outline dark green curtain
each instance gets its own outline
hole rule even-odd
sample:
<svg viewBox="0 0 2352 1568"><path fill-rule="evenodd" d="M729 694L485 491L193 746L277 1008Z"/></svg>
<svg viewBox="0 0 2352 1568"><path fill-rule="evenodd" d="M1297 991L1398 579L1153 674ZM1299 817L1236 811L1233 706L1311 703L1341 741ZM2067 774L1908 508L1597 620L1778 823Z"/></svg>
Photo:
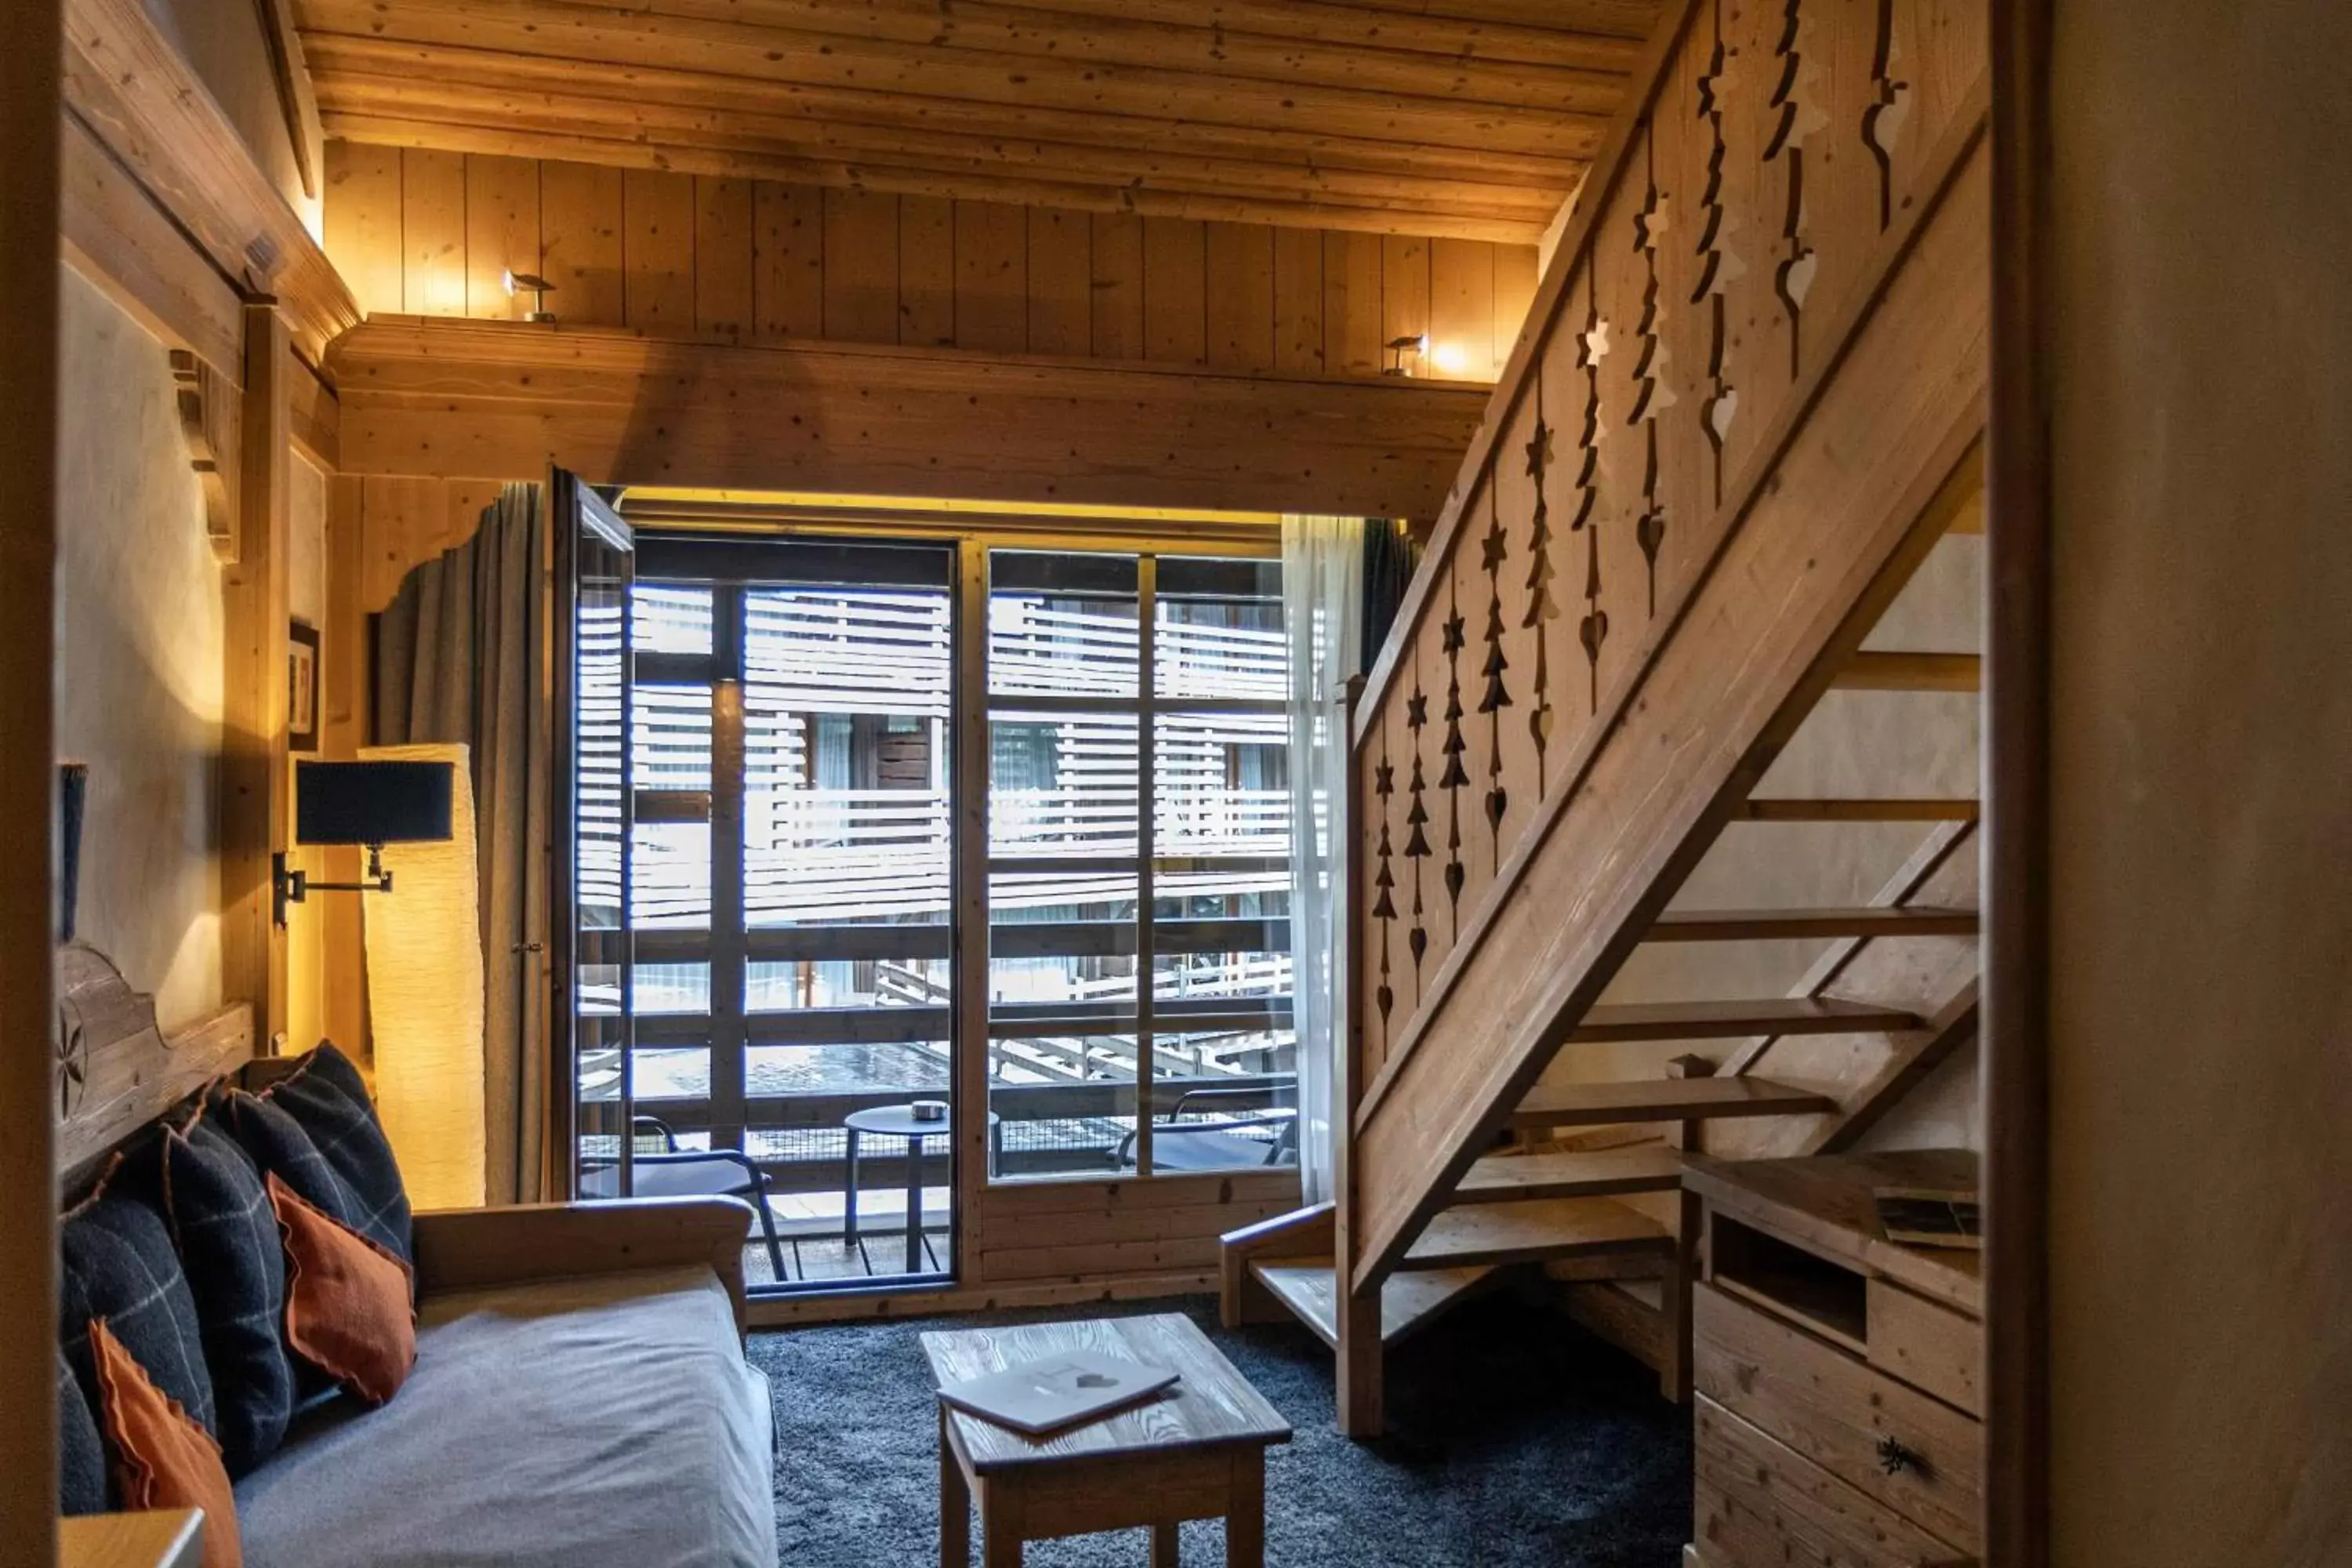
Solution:
<svg viewBox="0 0 2352 1568"><path fill-rule="evenodd" d="M392 605L375 619L373 740L378 743L457 742L470 747L485 986L484 1052L488 1198L492 1205L537 1202L546 1194L548 1104L548 840L551 830L549 678L546 648L550 566L538 485L515 483L484 511L475 537L410 571Z"/></svg>
<svg viewBox="0 0 2352 1568"><path fill-rule="evenodd" d="M1416 564L1416 553L1409 532L1402 522L1374 519L1369 520L1363 532L1362 614L1360 653L1361 672L1369 673L1383 647Z"/></svg>

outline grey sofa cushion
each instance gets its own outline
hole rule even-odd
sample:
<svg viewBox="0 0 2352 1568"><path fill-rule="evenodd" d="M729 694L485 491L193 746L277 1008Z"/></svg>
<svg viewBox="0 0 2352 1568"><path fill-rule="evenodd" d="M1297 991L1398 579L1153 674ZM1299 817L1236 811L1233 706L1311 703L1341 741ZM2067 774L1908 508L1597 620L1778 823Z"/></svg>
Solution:
<svg viewBox="0 0 2352 1568"><path fill-rule="evenodd" d="M279 1454L236 1486L247 1568L776 1568L772 1412L765 1378L743 1360L727 1293L708 1268L610 1275L435 1298L421 1310L416 1366L394 1400L371 1412L341 1400L299 1418Z"/></svg>

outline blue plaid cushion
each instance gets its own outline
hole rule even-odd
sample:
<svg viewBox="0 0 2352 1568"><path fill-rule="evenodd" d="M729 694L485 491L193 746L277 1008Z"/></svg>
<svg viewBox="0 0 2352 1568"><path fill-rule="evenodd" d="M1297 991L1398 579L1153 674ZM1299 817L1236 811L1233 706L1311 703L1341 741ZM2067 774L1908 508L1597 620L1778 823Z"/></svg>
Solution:
<svg viewBox="0 0 2352 1568"><path fill-rule="evenodd" d="M294 1374L282 1337L286 1281L282 1241L258 1172L244 1151L200 1111L182 1128L170 1127L127 1162L116 1183L152 1197L181 1257L195 1304L205 1357L214 1390L224 1462L232 1478L241 1477L276 1452L283 1439L294 1403Z"/></svg>
<svg viewBox="0 0 2352 1568"><path fill-rule="evenodd" d="M301 1067L258 1095L226 1089L216 1099L226 1128L263 1173L274 1172L302 1199L406 1260L413 1262L410 1209L395 1160L356 1068L331 1043L322 1043L306 1058Z"/></svg>
<svg viewBox="0 0 2352 1568"><path fill-rule="evenodd" d="M147 1202L112 1190L109 1180L93 1196L65 1215L60 1232L59 1346L91 1411L100 1409L88 1324L100 1317L156 1385L209 1433L217 1430L212 1386L205 1364L194 1301L161 1215Z"/></svg>
<svg viewBox="0 0 2352 1568"><path fill-rule="evenodd" d="M57 1357L57 1403L59 1415L60 1464L59 1515L70 1517L107 1511L110 1503L106 1458L94 1415L60 1350Z"/></svg>

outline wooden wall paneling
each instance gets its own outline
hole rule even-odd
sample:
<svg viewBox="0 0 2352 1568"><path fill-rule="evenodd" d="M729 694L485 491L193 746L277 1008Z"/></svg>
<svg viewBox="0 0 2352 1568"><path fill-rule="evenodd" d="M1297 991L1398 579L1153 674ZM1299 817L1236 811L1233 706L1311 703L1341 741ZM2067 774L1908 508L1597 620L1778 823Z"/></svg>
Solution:
<svg viewBox="0 0 2352 1568"><path fill-rule="evenodd" d="M482 318L519 320L534 308L534 295L522 289L509 295L503 283L507 272L544 276L541 253L540 166L534 160L477 153L465 160L465 230L466 314Z"/></svg>
<svg viewBox="0 0 2352 1568"><path fill-rule="evenodd" d="M898 333L895 341L908 345L946 346L957 342L957 280L956 203L946 197L904 195L898 198Z"/></svg>
<svg viewBox="0 0 2352 1568"><path fill-rule="evenodd" d="M1494 272L1495 247L1488 242L1439 237L1429 240L1431 363L1425 374L1456 380L1494 381L1496 368L1490 363L1495 321Z"/></svg>
<svg viewBox="0 0 2352 1568"><path fill-rule="evenodd" d="M1144 219L1144 316L1147 359L1173 363L1204 363L1207 358L1205 300L1205 228L1199 221L1173 218Z"/></svg>
<svg viewBox="0 0 2352 1568"><path fill-rule="evenodd" d="M624 319L629 327L641 331L688 332L695 328L695 188L692 175L661 171L625 170L623 186Z"/></svg>
<svg viewBox="0 0 2352 1568"><path fill-rule="evenodd" d="M0 422L0 470L7 473L12 515L0 538L0 731L14 741L0 756L0 851L11 870L0 883L0 1022L11 1045L0 1056L0 1252L8 1258L8 1285L0 1299L0 1464L11 1479L0 1489L0 1535L25 1562L45 1566L56 1560L58 1452L53 1361L37 1353L56 1331L58 1265L52 1104L57 1095L54 992L57 759L53 747L58 625L56 594L58 420L60 8L42 5L11 18L9 47L0 52L0 331L9 343L7 417Z"/></svg>
<svg viewBox="0 0 2352 1568"><path fill-rule="evenodd" d="M1286 227L1274 229L1274 363L1276 369L1301 374L1320 374L1326 371L1324 258L1324 236L1320 231Z"/></svg>
<svg viewBox="0 0 2352 1568"><path fill-rule="evenodd" d="M1087 357L1091 352L1092 219L1086 214L1057 209L1032 208L1027 209L1028 349L1030 353L1065 357Z"/></svg>
<svg viewBox="0 0 2352 1568"><path fill-rule="evenodd" d="M427 544L439 537L446 510L446 483L436 478L368 476L362 482L362 569L361 576L361 614L379 613L391 604L407 570L439 546Z"/></svg>
<svg viewBox="0 0 2352 1568"><path fill-rule="evenodd" d="M1208 362L1222 368L1254 370L1270 368L1274 365L1275 277L1273 229L1265 226L1215 222L1205 226L1205 298Z"/></svg>
<svg viewBox="0 0 2352 1568"><path fill-rule="evenodd" d="M402 153L397 148L336 140L326 143L325 155L326 192L322 205L322 230L326 248L347 282L361 311L399 312L404 309Z"/></svg>
<svg viewBox="0 0 2352 1568"><path fill-rule="evenodd" d="M402 153L403 310L409 314L465 315L467 308L467 246L466 155L411 148Z"/></svg>
<svg viewBox="0 0 2352 1568"><path fill-rule="evenodd" d="M617 169L552 161L541 163L541 243L544 275L555 287L549 299L549 308L564 324L620 326L626 319L624 280L624 174Z"/></svg>
<svg viewBox="0 0 2352 1568"><path fill-rule="evenodd" d="M956 206L956 342L966 349L1019 353L1027 348L1028 235L1024 208L997 203L958 201Z"/></svg>
<svg viewBox="0 0 2352 1568"><path fill-rule="evenodd" d="M754 279L756 332L763 336L821 336L824 330L824 203L821 190L762 180L755 183L753 198L755 235Z"/></svg>
<svg viewBox="0 0 2352 1568"><path fill-rule="evenodd" d="M1333 374L1377 374L1386 368L1382 276L1384 243L1379 235L1328 230L1323 236L1325 370Z"/></svg>
<svg viewBox="0 0 2352 1568"><path fill-rule="evenodd" d="M1422 382L1297 380L1097 362L998 361L957 351L770 341L740 345L655 339L620 331L581 328L557 335L520 326L383 317L344 337L332 361L344 388L342 455L346 473L533 476L551 458L615 483L694 483L728 488L852 489L881 493L1414 515L1433 513L1487 397L1484 389Z"/></svg>
<svg viewBox="0 0 2352 1568"><path fill-rule="evenodd" d="M756 331L753 195L751 181L698 176L694 182L695 212L692 241L695 329L700 332L746 336Z"/></svg>
<svg viewBox="0 0 2352 1568"><path fill-rule="evenodd" d="M1381 340L1384 344L1402 337L1417 337L1430 331L1430 256L1427 237L1392 235L1381 238ZM1408 353L1404 363L1415 375L1433 374L1425 355L1418 359Z"/></svg>
<svg viewBox="0 0 2352 1568"><path fill-rule="evenodd" d="M274 1054L287 1024L288 978L284 934L273 921L271 858L285 836L289 505L291 452L288 424L288 329L273 304L247 306L247 378L243 404L239 552L224 576L226 669L219 812L222 994L251 1002L263 1054Z"/></svg>
<svg viewBox="0 0 2352 1568"><path fill-rule="evenodd" d="M373 700L371 649L364 595L366 570L365 480L334 475L329 479L325 623L322 628L320 760L354 761L359 747L369 742ZM366 1060L368 1052L361 900L346 898L317 900L311 917L319 921L324 973L321 1024L326 1037ZM362 853L355 846L310 850L320 859L324 878L356 881L362 870Z"/></svg>
<svg viewBox="0 0 2352 1568"><path fill-rule="evenodd" d="M319 372L290 353L286 373L289 393L288 435L299 452L324 473L331 476L340 465L340 405L336 395Z"/></svg>
<svg viewBox="0 0 2352 1568"><path fill-rule="evenodd" d="M1493 341L1490 370L1481 373L1479 379L1498 379L1508 361L1535 296L1538 282L1537 247L1499 244L1495 247Z"/></svg>
<svg viewBox="0 0 2352 1568"><path fill-rule="evenodd" d="M1108 359L1138 359L1149 356L1149 341L1145 327L1145 291L1144 219L1129 214L1097 214L1090 216L1091 248L1089 277L1092 356Z"/></svg>
<svg viewBox="0 0 2352 1568"><path fill-rule="evenodd" d="M830 188L824 191L823 335L830 340L869 342L898 342L898 197L890 195Z"/></svg>

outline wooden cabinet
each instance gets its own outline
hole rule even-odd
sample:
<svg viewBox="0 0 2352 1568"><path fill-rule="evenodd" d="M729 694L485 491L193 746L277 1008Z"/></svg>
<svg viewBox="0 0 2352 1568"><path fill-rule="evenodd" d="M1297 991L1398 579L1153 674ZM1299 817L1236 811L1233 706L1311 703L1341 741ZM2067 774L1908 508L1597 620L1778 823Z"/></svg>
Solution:
<svg viewBox="0 0 2352 1568"><path fill-rule="evenodd" d="M1877 1185L1973 1189L1976 1161L1965 1152L1932 1151L1742 1163L1695 1160L1685 1180L1702 1205L1701 1273L1693 1298L1695 1519L1685 1568L1958 1568L1978 1562L1982 1539L1981 1297L1976 1252L1906 1247L1886 1240L1876 1221L1873 1190Z"/></svg>

